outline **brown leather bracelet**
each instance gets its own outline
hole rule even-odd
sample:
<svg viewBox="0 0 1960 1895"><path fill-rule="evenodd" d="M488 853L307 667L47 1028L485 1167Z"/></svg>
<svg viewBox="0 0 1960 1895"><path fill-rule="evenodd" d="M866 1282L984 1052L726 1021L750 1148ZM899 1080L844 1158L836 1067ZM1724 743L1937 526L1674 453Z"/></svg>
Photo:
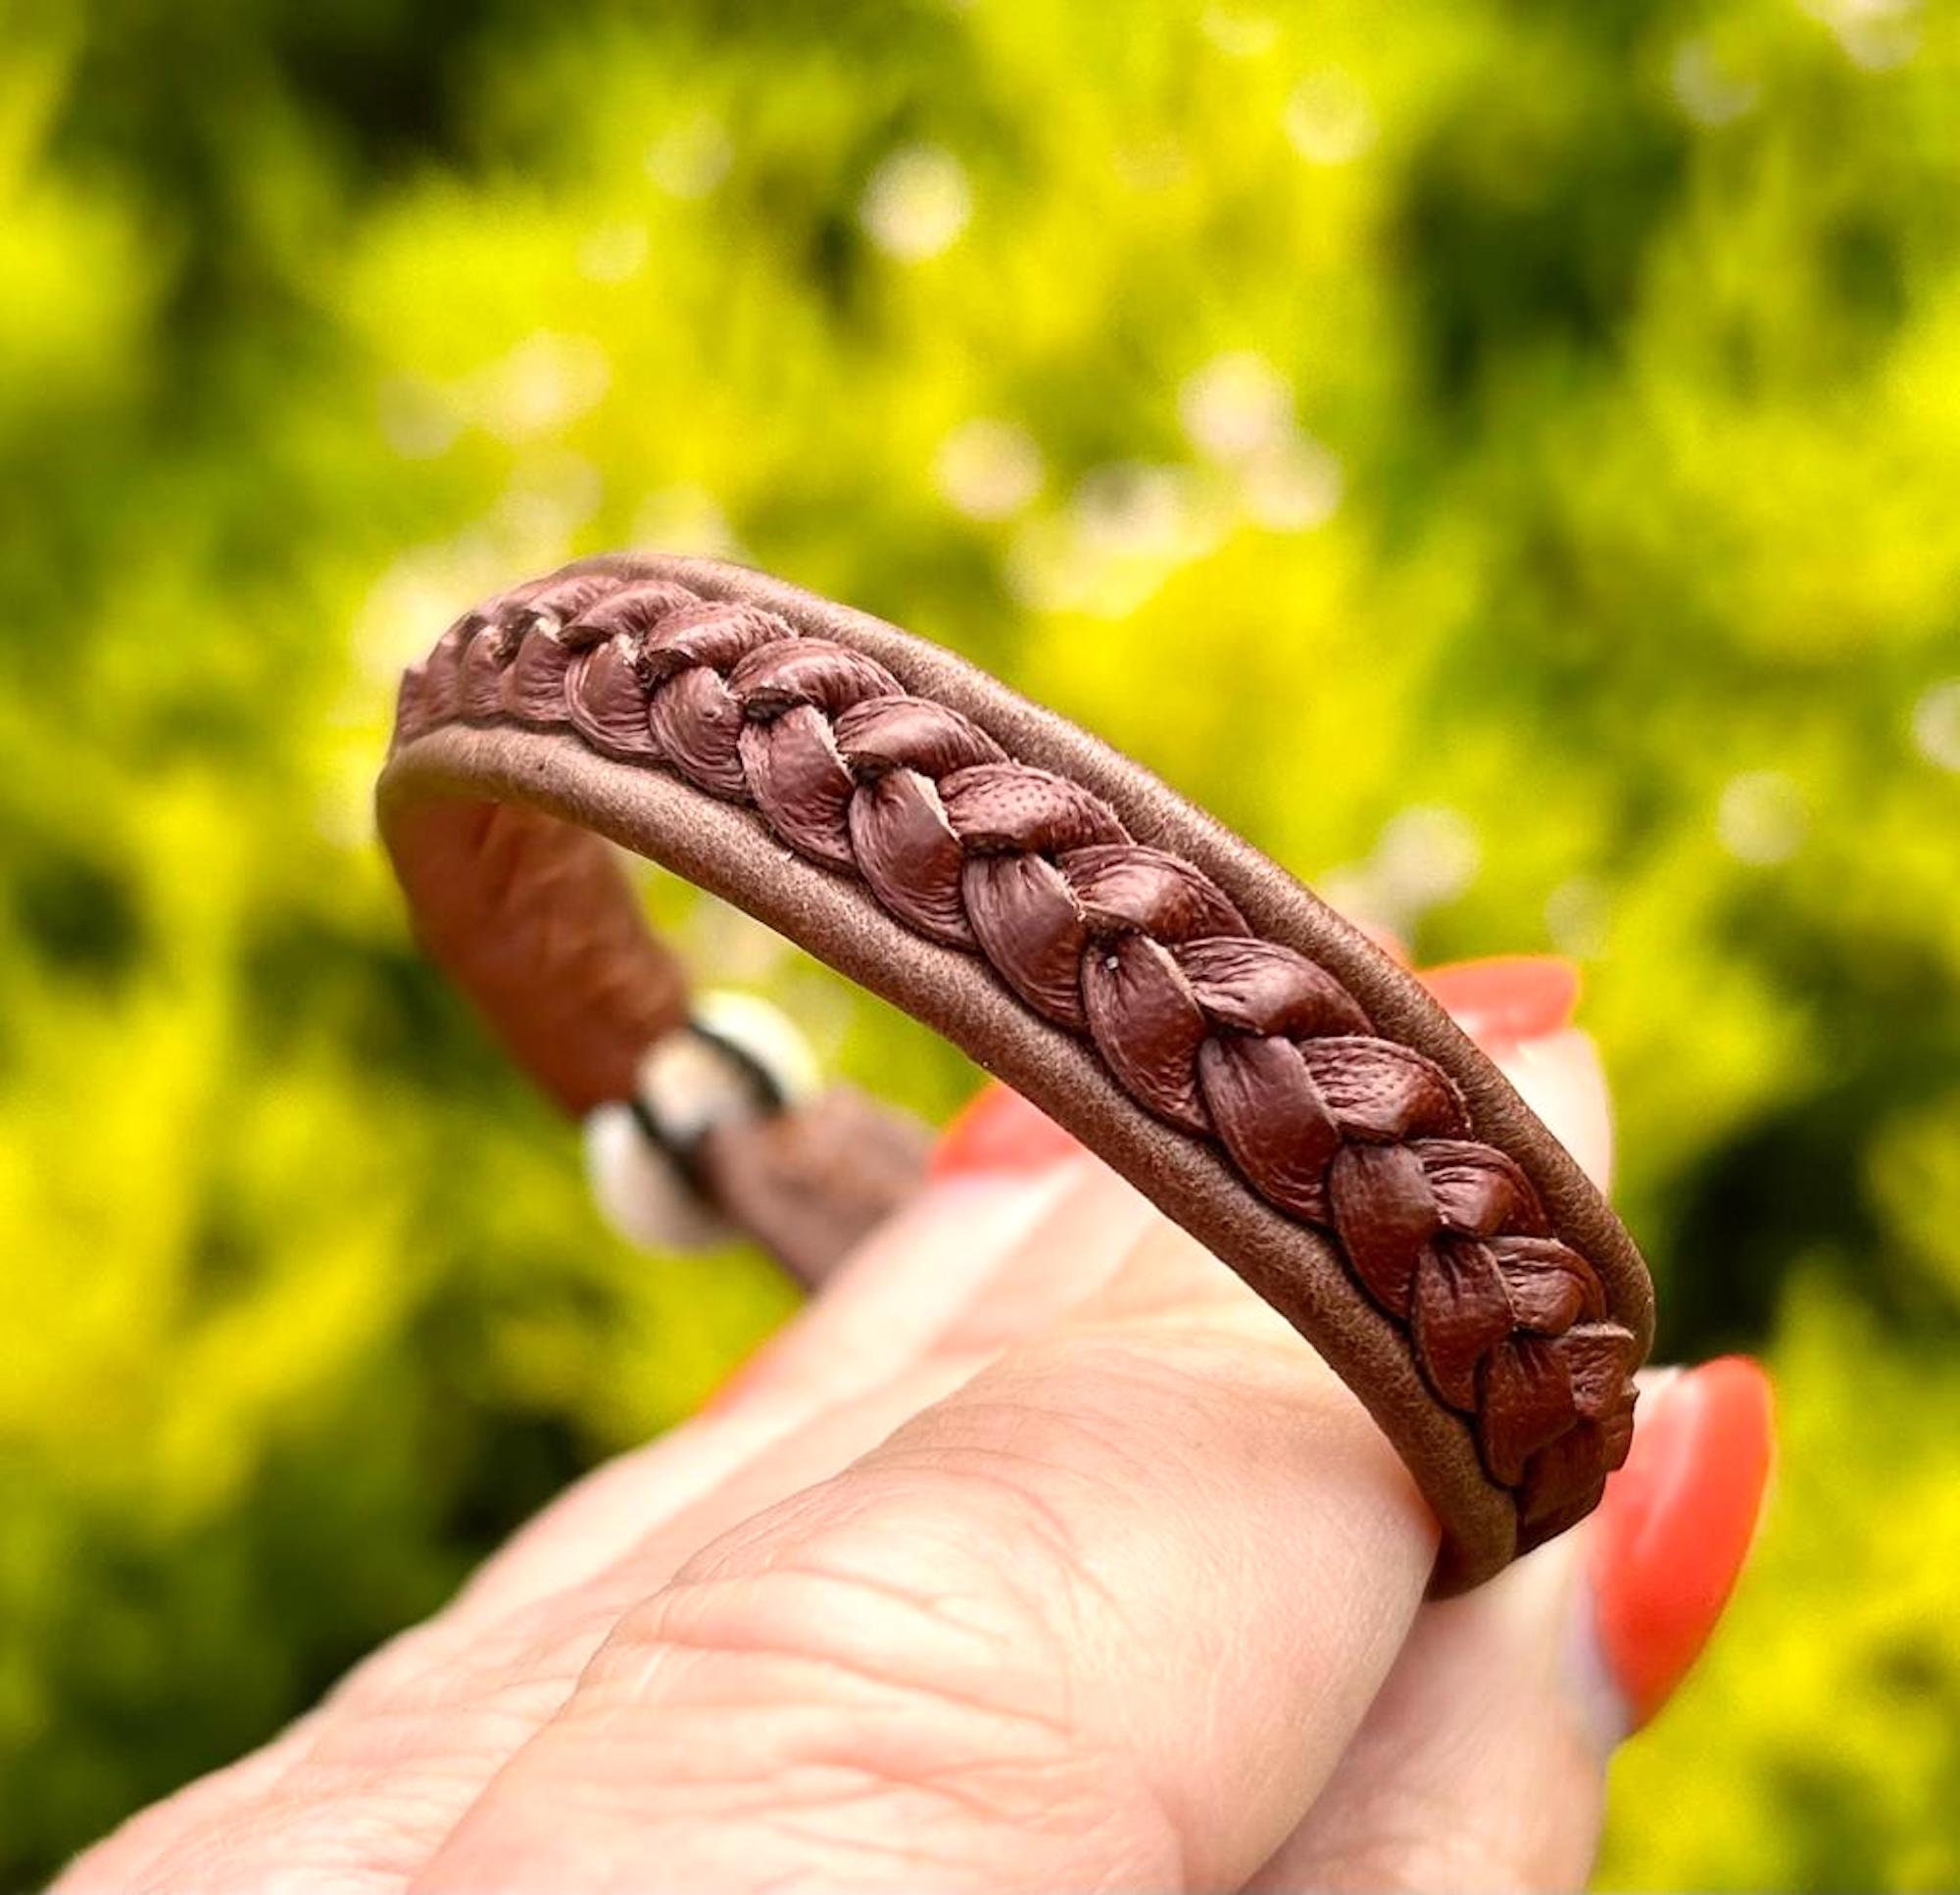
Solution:
<svg viewBox="0 0 1960 1895"><path fill-rule="evenodd" d="M381 828L423 940L541 1084L574 1113L629 1095L640 1055L685 1018L684 985L599 837L638 851L746 909L841 971L923 1020L1030 1097L1211 1249L1320 1350L1395 1440L1445 1527L1435 1591L1467 1588L1589 1512L1631 1440L1634 1373L1651 1340L1651 1286L1636 1246L1573 1160L1417 983L1290 876L1126 759L936 646L765 576L715 561L621 555L579 562L466 613L404 678L394 748L378 788ZM708 1153L702 1175L730 1215L808 1271L853 1239L916 1178L918 1143L865 1100L837 1093Z"/></svg>

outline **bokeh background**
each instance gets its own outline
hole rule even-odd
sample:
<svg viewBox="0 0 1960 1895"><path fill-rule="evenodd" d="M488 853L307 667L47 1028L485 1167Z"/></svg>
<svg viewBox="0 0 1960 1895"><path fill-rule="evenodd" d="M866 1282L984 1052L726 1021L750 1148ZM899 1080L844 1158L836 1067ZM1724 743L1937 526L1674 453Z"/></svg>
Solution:
<svg viewBox="0 0 1960 1895"><path fill-rule="evenodd" d="M1621 1102L1624 1208L1658 1265L1668 1355L1761 1350L1781 1385L1784 1466L1758 1561L1705 1668L1618 1766L1603 1881L1650 1888L1960 1886L1960 15L1908 0L1493 0L665 3L107 0L10 13L0 66L0 1883L26 1882L129 1809L268 1734L583 1466L685 1413L791 1302L760 1258L648 1259L607 1236L586 1205L574 1145L416 955L369 832L394 672L473 596L575 555L632 541L743 557L945 639L1097 728L1428 959L1521 948L1576 956ZM942 1116L973 1084L959 1058L729 916L662 888L705 966L789 994L839 1062Z"/></svg>

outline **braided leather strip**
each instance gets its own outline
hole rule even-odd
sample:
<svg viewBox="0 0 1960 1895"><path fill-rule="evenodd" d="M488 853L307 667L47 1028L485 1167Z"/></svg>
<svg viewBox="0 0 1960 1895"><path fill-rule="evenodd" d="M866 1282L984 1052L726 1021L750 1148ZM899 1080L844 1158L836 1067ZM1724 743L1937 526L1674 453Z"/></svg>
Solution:
<svg viewBox="0 0 1960 1895"><path fill-rule="evenodd" d="M1509 1155L1477 1138L1458 1087L1424 1053L1377 1032L1359 1000L1322 965L1252 931L1224 893L1189 861L1134 840L1104 802L1072 779L1020 762L961 711L912 695L878 661L752 604L704 598L674 580L585 569L523 585L464 615L403 679L397 744L452 720L566 728L607 757L671 772L702 792L751 807L790 850L859 880L883 908L917 934L979 956L1028 1009L1093 1045L1112 1080L1145 1111L1211 1142L1263 1201L1327 1237L1373 1303L1402 1328L1430 1391L1472 1424L1485 1473L1516 1500L1521 1549L1550 1536L1587 1512L1630 1446L1639 1340L1611 1316L1598 1271L1554 1235L1536 1189Z"/></svg>

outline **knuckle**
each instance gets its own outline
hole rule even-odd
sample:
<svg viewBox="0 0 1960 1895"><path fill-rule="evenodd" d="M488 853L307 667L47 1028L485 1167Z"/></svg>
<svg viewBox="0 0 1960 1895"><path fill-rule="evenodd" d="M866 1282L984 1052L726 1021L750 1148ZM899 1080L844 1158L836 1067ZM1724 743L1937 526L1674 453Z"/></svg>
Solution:
<svg viewBox="0 0 1960 1895"><path fill-rule="evenodd" d="M788 1850L912 1852L920 1874L998 1860L1004 1845L1036 1850L1062 1879L1140 1848L1145 1878L1175 1865L1174 1842L1137 1764L1085 1718L1070 1672L1068 1590L1078 1583L1068 1537L1017 1472L973 1456L936 1462L929 1482L900 1461L851 1479L697 1558L671 1584L623 1616L578 1686L588 1714L639 1707L657 1714L664 1752L685 1774L687 1807L755 1822Z"/></svg>
<svg viewBox="0 0 1960 1895"><path fill-rule="evenodd" d="M662 1695L694 1676L734 1673L824 1682L839 1698L903 1697L945 1711L997 1712L1033 1727L1054 1714L1059 1655L1045 1606L999 1556L1005 1513L1028 1513L1009 1485L936 1470L931 1483L913 1483L901 1468L889 1468L809 1518L791 1509L705 1551L659 1592L622 1615L582 1683L587 1692Z"/></svg>

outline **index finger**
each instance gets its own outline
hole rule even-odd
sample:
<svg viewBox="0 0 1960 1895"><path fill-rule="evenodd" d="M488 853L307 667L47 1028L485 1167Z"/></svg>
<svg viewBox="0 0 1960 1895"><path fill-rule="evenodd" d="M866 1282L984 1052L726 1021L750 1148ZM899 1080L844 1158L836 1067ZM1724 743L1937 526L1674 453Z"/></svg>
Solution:
<svg viewBox="0 0 1960 1895"><path fill-rule="evenodd" d="M1180 1232L1160 1226L1140 1243L1107 1290L1066 1324L1020 1345L836 1479L781 1504L714 1543L622 1619L563 1708L505 1767L428 1868L422 1887L530 1887L562 1880L574 1861L652 1864L673 1884L758 1887L781 1881L960 1885L1220 1885L1248 1876L1301 1816L1357 1725L1408 1629L1434 1558L1437 1531L1409 1477L1360 1405L1291 1330Z"/></svg>

